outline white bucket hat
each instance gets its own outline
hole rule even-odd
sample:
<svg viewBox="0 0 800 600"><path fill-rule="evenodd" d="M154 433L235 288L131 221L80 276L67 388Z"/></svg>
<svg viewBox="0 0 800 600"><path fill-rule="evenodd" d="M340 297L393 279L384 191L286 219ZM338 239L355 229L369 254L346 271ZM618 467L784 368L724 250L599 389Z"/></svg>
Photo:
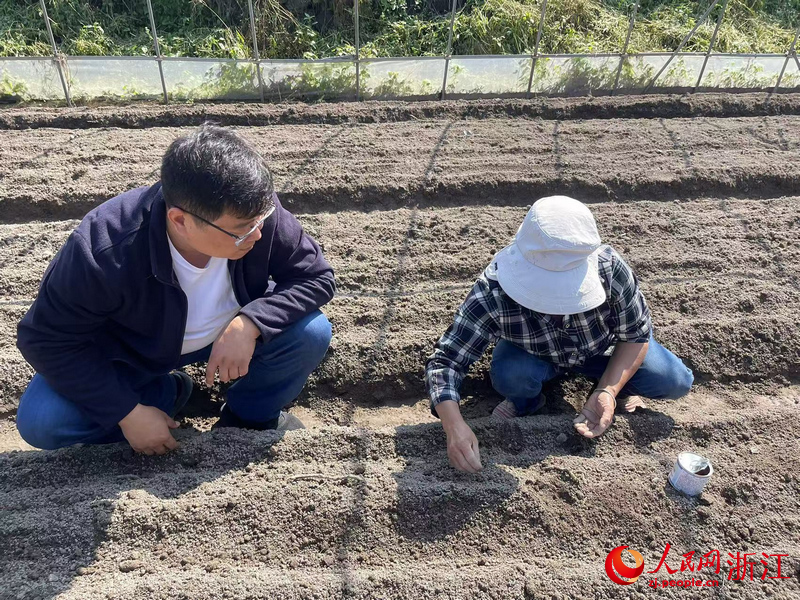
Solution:
<svg viewBox="0 0 800 600"><path fill-rule="evenodd" d="M606 294L598 270L598 257L601 247L601 241L593 215L584 204L567 196L552 196L538 200L529 210L512 243L497 254L492 262L493 274L506 294L519 304L537 312L555 315L577 314L598 307L606 301Z"/></svg>

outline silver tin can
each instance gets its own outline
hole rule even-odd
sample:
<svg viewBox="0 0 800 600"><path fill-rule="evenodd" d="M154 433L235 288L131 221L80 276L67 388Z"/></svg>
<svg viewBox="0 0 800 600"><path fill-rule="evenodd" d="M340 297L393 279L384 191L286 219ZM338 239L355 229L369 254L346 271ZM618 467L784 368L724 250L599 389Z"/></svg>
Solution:
<svg viewBox="0 0 800 600"><path fill-rule="evenodd" d="M700 494L713 473L713 468L709 459L697 454L690 452L681 452L678 456L669 477L670 484L677 490L690 496L696 496Z"/></svg>

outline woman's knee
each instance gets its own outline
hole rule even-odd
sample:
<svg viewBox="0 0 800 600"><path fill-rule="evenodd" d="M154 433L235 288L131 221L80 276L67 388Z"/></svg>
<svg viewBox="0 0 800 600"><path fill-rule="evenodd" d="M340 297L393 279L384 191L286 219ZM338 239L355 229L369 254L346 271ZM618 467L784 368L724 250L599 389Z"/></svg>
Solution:
<svg viewBox="0 0 800 600"><path fill-rule="evenodd" d="M490 370L490 376L493 388L501 395L505 397L514 397L518 394L515 393L518 386L518 380L516 380L512 373L515 370L507 362L492 360Z"/></svg>
<svg viewBox="0 0 800 600"><path fill-rule="evenodd" d="M682 369L678 369L678 373L675 374L671 391L667 397L669 399L677 399L687 395L690 391L694 381L693 372L689 368L684 366Z"/></svg>
<svg viewBox="0 0 800 600"><path fill-rule="evenodd" d="M687 395L690 391L694 381L692 370L688 368L680 358L653 339L651 338L650 346L644 362L631 381L638 394L655 399L677 399Z"/></svg>
<svg viewBox="0 0 800 600"><path fill-rule="evenodd" d="M685 396L690 392L694 379L692 371L681 364L670 372L663 373L651 378L649 382L634 382L634 387L638 390L637 393L653 399L666 400L673 400L681 398ZM639 390L640 387L647 389Z"/></svg>
<svg viewBox="0 0 800 600"><path fill-rule="evenodd" d="M539 373L537 366L537 359L528 352L509 343L499 342L493 354L490 369L490 375L493 387L498 393L507 398L512 397L528 397L539 393L531 388L541 387L541 383L547 379L546 373Z"/></svg>

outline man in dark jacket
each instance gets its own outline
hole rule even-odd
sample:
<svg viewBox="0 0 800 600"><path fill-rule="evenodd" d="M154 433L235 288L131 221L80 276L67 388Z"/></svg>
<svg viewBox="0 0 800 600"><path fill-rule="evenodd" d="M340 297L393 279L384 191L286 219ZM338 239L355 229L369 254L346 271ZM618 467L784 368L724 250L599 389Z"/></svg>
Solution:
<svg viewBox="0 0 800 600"><path fill-rule="evenodd" d="M135 451L159 455L177 446L170 430L179 425L172 419L191 395L192 380L177 368L207 360L206 385L212 385L215 377L230 385L218 425L262 429L290 429L303 427L298 419L280 410L298 396L308 377L323 358L331 338L331 326L319 309L334 296L334 276L317 243L305 233L296 218L280 205L268 166L251 146L231 132L208 125L172 143L162 160L161 183L127 192L90 211L47 268L36 300L18 327L18 348L37 372L21 399L16 421L22 437L33 446L49 449L80 443L106 443L127 440Z"/></svg>

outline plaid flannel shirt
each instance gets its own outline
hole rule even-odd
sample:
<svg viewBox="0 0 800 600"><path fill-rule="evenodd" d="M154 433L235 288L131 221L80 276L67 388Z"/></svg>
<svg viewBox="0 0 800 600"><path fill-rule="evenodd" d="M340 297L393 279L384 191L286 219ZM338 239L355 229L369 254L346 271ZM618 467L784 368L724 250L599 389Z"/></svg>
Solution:
<svg viewBox="0 0 800 600"><path fill-rule="evenodd" d="M606 303L587 312L565 316L562 325L557 318L528 309L514 302L502 289L493 274L493 264L478 278L466 299L456 312L454 322L439 340L426 363L425 381L434 414L436 405L444 400L460 401L459 387L470 365L479 359L489 344L504 339L553 364L562 372L583 364L586 359L608 351L619 341L641 343L649 341L652 326L650 311L633 272L613 248L606 246L600 251L598 263L599 272L606 294Z"/></svg>

